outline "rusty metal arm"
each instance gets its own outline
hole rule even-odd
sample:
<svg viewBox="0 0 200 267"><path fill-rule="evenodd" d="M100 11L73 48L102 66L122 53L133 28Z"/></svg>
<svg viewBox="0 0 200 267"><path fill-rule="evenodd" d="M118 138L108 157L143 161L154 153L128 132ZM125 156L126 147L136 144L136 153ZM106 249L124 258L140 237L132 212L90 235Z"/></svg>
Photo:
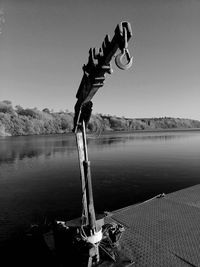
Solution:
<svg viewBox="0 0 200 267"><path fill-rule="evenodd" d="M103 230L104 222L103 220L96 220L96 217L93 200L92 181L91 177L90 162L88 158L86 132L87 123L89 122L92 111L92 99L98 89L104 85L105 75L107 73L111 74L112 71L110 62L119 48L122 51L116 57L115 61L117 66L122 69L128 69L132 64L132 59L128 51L128 42L132 35L131 27L128 22L122 22L116 27L114 36L112 41L107 34L99 51L96 49L90 49L88 63L82 67L84 72L76 97L77 101L75 107L74 126L74 130L76 137L79 159L80 170L82 189L82 210L81 225L77 232L77 241L84 247L84 251L88 249L87 254L88 258L87 267L97 266L100 260L100 255L99 251L100 247L113 261L116 261L114 256L114 246L116 242L115 240L117 236L117 228L112 225L112 234L109 234L111 229L105 233ZM106 238L110 245L106 249L103 244ZM125 56L127 63L122 63ZM73 240L74 243L75 238Z"/></svg>
<svg viewBox="0 0 200 267"><path fill-rule="evenodd" d="M120 69L125 69L129 68L132 64L132 59L129 54L127 46L128 42L132 36L132 32L130 23L126 22L122 22L117 25L113 39L111 41L109 35L106 35L101 47L98 51L96 48L89 50L89 56L88 63L82 67L84 72L78 91L76 95L77 101L75 106L74 127L74 131L75 133L82 118L81 114L81 110L84 105L87 106L87 103L91 102L91 100L100 87L104 86L105 74L107 73L111 74L112 70L110 62L119 48L121 52L117 57L116 63ZM122 57L126 55L128 63L126 64L122 63Z"/></svg>

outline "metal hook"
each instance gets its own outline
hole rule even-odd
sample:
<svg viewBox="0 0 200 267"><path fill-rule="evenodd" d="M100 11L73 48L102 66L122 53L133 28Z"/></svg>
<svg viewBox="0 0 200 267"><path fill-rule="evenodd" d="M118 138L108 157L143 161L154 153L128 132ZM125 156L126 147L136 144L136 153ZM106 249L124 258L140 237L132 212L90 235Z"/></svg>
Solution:
<svg viewBox="0 0 200 267"><path fill-rule="evenodd" d="M124 48L122 52L115 57L115 62L118 67L123 70L127 70L128 69L132 66L133 58L134 57L130 57L130 55L128 49ZM123 60L123 56L124 58L126 55L127 62L125 65L122 60Z"/></svg>

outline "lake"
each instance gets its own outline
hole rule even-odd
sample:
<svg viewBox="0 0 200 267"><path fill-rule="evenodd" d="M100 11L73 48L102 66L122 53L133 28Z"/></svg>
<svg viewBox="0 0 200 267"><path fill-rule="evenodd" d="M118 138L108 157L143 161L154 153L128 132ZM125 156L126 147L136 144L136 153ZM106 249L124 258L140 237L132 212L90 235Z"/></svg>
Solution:
<svg viewBox="0 0 200 267"><path fill-rule="evenodd" d="M99 136L92 135L88 136L88 150L91 167L95 209L97 213L114 210L129 205L146 200L160 193L167 193L200 183L200 131L161 131L155 132L115 133L103 134ZM2 241L12 237L16 232L26 228L33 222L55 218L68 220L81 215L81 187L75 137L71 134L66 135L42 136L12 137L0 138L0 237Z"/></svg>

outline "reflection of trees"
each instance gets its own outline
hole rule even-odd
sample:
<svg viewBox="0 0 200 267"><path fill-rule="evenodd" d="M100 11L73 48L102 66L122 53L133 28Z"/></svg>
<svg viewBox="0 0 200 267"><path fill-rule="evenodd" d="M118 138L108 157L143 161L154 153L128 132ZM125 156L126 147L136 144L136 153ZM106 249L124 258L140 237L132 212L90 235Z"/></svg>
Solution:
<svg viewBox="0 0 200 267"><path fill-rule="evenodd" d="M133 134L127 133L116 133L105 135L107 134L103 134L99 137L98 137L89 136L88 141L89 144L94 144L102 146L115 145L121 143L126 143L132 141L137 141L135 142L142 141L146 141L155 142L162 141L166 142L179 139L187 138L191 137L189 135L180 133L170 133L165 132L161 133L156 133L150 132L152 133L146 133L143 132L139 133L131 133Z"/></svg>
<svg viewBox="0 0 200 267"><path fill-rule="evenodd" d="M23 152L19 153L18 157L21 161L22 160L25 158L31 158L35 157L37 158L41 153L41 151L30 149L32 150L21 151Z"/></svg>
<svg viewBox="0 0 200 267"><path fill-rule="evenodd" d="M17 160L22 160L26 159L37 158L42 155L46 158L52 157L57 153L69 154L74 153L75 148L75 142L74 138L65 136L63 140L62 137L58 136L44 137L46 136L39 137L13 137L5 138L0 140L1 149L0 154L0 163L11 163Z"/></svg>
<svg viewBox="0 0 200 267"><path fill-rule="evenodd" d="M90 141L90 138L88 143L95 143L95 144L104 146L113 145L119 143L123 143L129 141L126 138L122 137L103 137L96 139L92 141L91 139Z"/></svg>
<svg viewBox="0 0 200 267"><path fill-rule="evenodd" d="M39 136L17 137L8 137L0 140L0 144L1 148L0 153L0 163L11 163L16 161L14 160L21 160L34 158L38 158L39 156L43 156L47 158L53 157L57 153L64 155L68 155L76 152L76 148L75 137L71 135L65 135L63 136L59 135L55 136ZM188 133L177 133L163 132L161 133L117 133L103 134L99 137L88 135L88 142L89 146L95 146L103 148L111 146L115 146L117 144L130 142L170 142L176 139L190 138L192 136Z"/></svg>

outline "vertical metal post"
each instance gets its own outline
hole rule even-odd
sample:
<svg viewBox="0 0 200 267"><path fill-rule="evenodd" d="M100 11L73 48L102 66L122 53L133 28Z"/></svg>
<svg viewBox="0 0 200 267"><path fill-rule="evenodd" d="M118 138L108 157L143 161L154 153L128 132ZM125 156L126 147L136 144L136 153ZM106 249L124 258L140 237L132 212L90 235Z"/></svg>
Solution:
<svg viewBox="0 0 200 267"><path fill-rule="evenodd" d="M83 119L82 126L83 136L84 150L85 156L85 160L83 163L85 174L86 193L87 198L88 210L89 220L89 224L90 230L94 231L93 232L92 234L94 234L94 232L96 229L96 221L94 208L93 195L92 186L91 175L90 162L88 159L87 142L86 138L86 134L85 123Z"/></svg>
<svg viewBox="0 0 200 267"><path fill-rule="evenodd" d="M82 190L82 210L83 208L82 215L82 225L87 225L89 224L88 211L87 207L88 207L87 203L86 188L85 179L85 175L83 163L85 159L84 148L83 135L82 131L77 131L76 134L76 139L78 151L79 165L80 170L80 174Z"/></svg>
<svg viewBox="0 0 200 267"><path fill-rule="evenodd" d="M81 130L78 130L76 134L76 138L77 142L79 159L81 178L82 185L83 203L83 212L86 219L85 221L85 225L88 225L92 235L96 230L96 219L95 215L93 198L92 185L91 177L90 162L88 159L87 143L86 136L85 123L83 119Z"/></svg>

